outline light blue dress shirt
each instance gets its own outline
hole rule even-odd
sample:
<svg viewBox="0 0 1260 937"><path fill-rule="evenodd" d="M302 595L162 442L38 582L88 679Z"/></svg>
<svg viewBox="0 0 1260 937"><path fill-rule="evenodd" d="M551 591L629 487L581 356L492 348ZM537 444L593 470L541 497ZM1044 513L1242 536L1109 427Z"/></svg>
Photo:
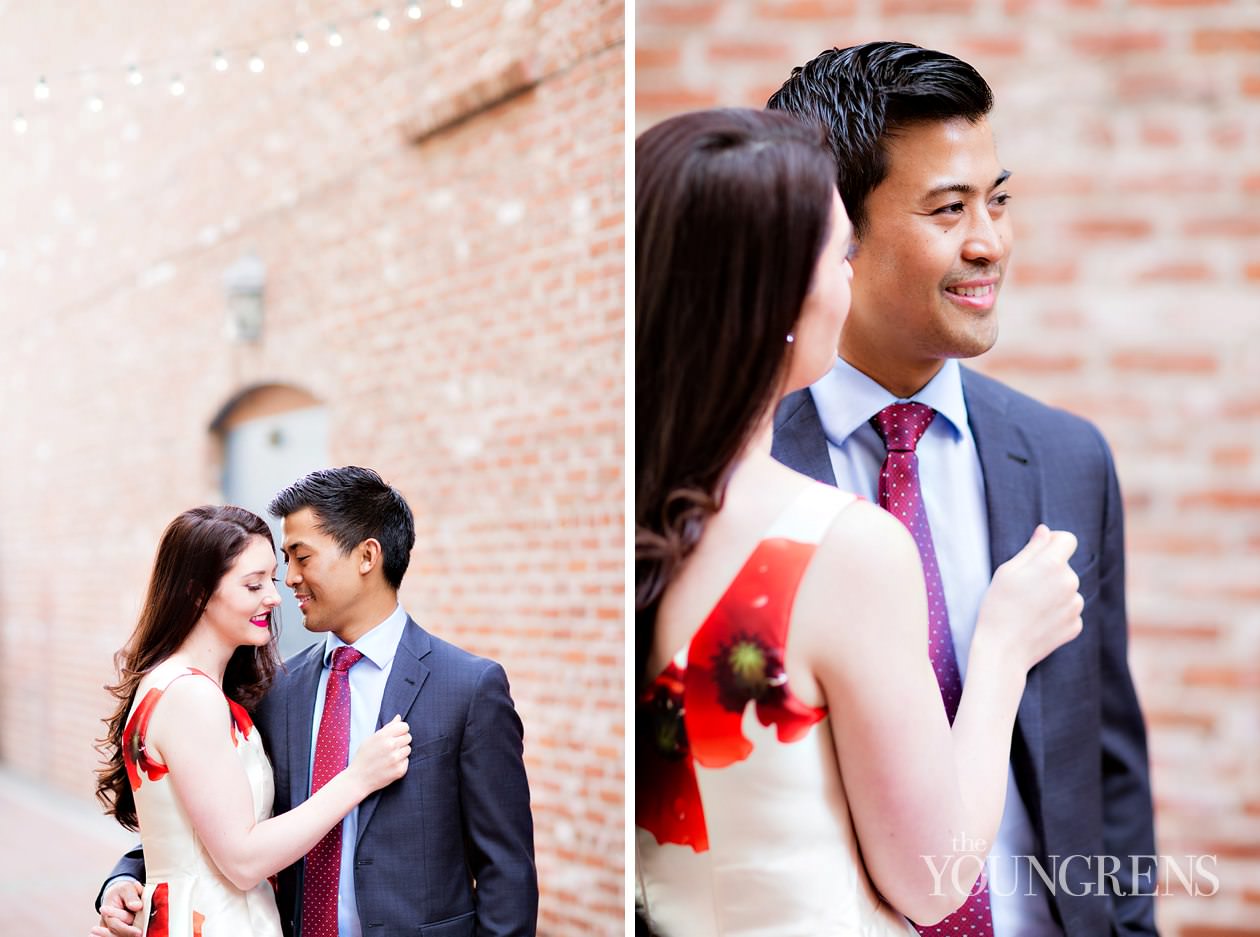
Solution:
<svg viewBox="0 0 1260 937"><path fill-rule="evenodd" d="M348 757L352 760L360 745L377 730L378 715L388 722L395 713L380 714L384 691L397 648L408 619L407 614L399 604L389 617L359 638L352 646L365 656L349 669L351 705ZM338 937L362 937L354 884L354 858L358 829L358 806L346 815L342 825L342 844L338 904ZM333 651L345 645L335 634L327 633L325 643L323 668L319 681L314 706L311 746L311 764L308 768L308 779L313 765Z"/></svg>
<svg viewBox="0 0 1260 937"><path fill-rule="evenodd" d="M938 413L917 446L921 488L941 575L960 674L965 681L970 647L981 602L991 579L989 542L984 480L974 438L970 430L958 361L950 359L925 387L908 399L931 406ZM838 357L831 370L810 388L826 438L838 487L855 492L878 505L878 482L886 447L868 420L886 406L904 401ZM988 862L995 937L1063 937L1053 919L1045 889L1026 858L1036 854L1036 840L1029 815L1016 786L1013 771L1009 770L1004 814Z"/></svg>

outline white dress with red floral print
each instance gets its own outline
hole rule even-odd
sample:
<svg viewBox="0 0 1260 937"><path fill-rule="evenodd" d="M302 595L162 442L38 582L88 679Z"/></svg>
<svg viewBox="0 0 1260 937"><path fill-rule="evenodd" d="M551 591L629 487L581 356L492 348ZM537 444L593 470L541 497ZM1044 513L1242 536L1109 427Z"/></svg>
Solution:
<svg viewBox="0 0 1260 937"><path fill-rule="evenodd" d="M147 870L143 909L138 920L146 937L281 937L281 927L272 884L266 880L247 892L239 889L220 872L195 831L170 782L167 768L146 751L145 738L149 721L165 690L177 679L188 676L212 679L200 671L165 662L143 683L124 730L124 758L136 805ZM244 707L228 699L232 722L223 728L230 733L252 790L256 821L271 817L274 791L273 773L259 734Z"/></svg>
<svg viewBox="0 0 1260 937"><path fill-rule="evenodd" d="M654 933L664 937L823 937L916 937L908 921L883 901L864 870L825 710L805 705L792 693L784 665L790 615L799 583L827 529L856 496L817 483L806 488L772 525L702 625L640 697L636 718L636 898ZM837 627L843 627L844 598L836 596Z"/></svg>

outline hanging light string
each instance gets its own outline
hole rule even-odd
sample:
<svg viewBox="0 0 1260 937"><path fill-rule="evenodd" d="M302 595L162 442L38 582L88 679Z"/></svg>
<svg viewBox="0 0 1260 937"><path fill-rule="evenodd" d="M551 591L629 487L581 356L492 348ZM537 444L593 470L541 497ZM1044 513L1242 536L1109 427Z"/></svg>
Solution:
<svg viewBox="0 0 1260 937"><path fill-rule="evenodd" d="M390 7L379 5L365 13L333 20L322 20L292 32L209 49L195 57L136 60L121 66L87 66L68 71L37 74L31 86L29 104L17 105L11 124L13 132L19 136L25 135L34 122L59 110L58 103L66 99L81 100L86 111L96 114L106 110L110 100L131 90L157 85L172 97L182 97L188 89L187 81L207 67L218 74L241 67L256 75L266 71L268 57L276 46L285 45L298 57L306 56L322 45L335 50L344 47L353 28L370 22L382 34L391 31L397 23L421 21L439 7L459 10L466 0L413 0ZM11 78L4 82L4 97L11 102L23 100L27 93L20 90L21 78ZM60 90L71 83L77 86L73 93ZM83 92L85 83L93 90Z"/></svg>

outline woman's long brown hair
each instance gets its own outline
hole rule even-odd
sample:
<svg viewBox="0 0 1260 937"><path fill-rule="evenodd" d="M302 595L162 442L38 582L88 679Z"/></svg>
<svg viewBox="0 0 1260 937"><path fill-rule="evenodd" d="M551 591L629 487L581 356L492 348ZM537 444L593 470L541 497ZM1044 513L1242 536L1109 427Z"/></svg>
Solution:
<svg viewBox="0 0 1260 937"><path fill-rule="evenodd" d="M253 536L262 537L274 548L274 542L265 521L244 508L229 506L203 506L186 511L169 523L160 541L140 619L126 645L114 656L119 682L106 688L119 701L116 710L106 721L107 731L96 747L105 761L97 773L96 796L122 826L135 831L138 827L135 805L123 758L123 734L140 680L156 666L171 656L183 643L201 617L220 582ZM277 623L273 610L270 641L262 647L240 646L230 658L224 676L224 694L251 710L269 687L279 659L276 647Z"/></svg>
<svg viewBox="0 0 1260 937"><path fill-rule="evenodd" d="M720 508L730 471L781 387L792 346L786 340L798 318L829 231L835 185L835 165L822 128L783 113L731 109L684 114L656 125L636 139L636 335L635 358L636 479L636 680L641 684L654 637L656 610L663 593L701 537L706 522Z"/></svg>

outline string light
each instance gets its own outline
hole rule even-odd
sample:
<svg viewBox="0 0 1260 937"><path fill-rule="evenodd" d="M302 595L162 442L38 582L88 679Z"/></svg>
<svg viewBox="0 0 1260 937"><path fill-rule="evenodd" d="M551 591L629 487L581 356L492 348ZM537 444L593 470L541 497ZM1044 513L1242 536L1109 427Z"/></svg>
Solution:
<svg viewBox="0 0 1260 937"><path fill-rule="evenodd" d="M453 8L457 9L462 8L463 4L463 0L449 0L449 5Z"/></svg>
<svg viewBox="0 0 1260 937"><path fill-rule="evenodd" d="M331 48L341 48L347 41L342 29L353 22L362 22L370 17L379 32L389 32L395 26L386 8L378 8L369 13L365 11L355 16L327 23L326 41ZM247 61L248 70L257 75L266 69L261 46L284 41L281 35L260 40ZM97 81L90 82L109 94L109 88L100 83L111 73L117 74L113 66L85 67L69 73L72 77L97 76ZM129 87L138 88L145 84L145 75L139 62L125 63L125 79ZM51 98L51 88L47 75L39 75L33 87L34 101L45 102ZM422 0L408 0L398 5L408 20L419 21L423 18ZM296 54L305 56L312 51L312 43L301 30L292 34L291 43ZM225 48L213 49L211 61L214 71L221 73L228 71L230 62ZM174 72L166 86L172 97L183 97L188 89L180 74ZM89 112L100 113L105 109L105 97L98 91L87 97L83 104ZM12 120L13 132L18 135L26 134L30 127L30 120L18 110ZM464 0L447 0L449 7L457 9L464 7ZM150 72L166 67L150 61L146 67ZM53 82L59 81L67 75L53 74Z"/></svg>

